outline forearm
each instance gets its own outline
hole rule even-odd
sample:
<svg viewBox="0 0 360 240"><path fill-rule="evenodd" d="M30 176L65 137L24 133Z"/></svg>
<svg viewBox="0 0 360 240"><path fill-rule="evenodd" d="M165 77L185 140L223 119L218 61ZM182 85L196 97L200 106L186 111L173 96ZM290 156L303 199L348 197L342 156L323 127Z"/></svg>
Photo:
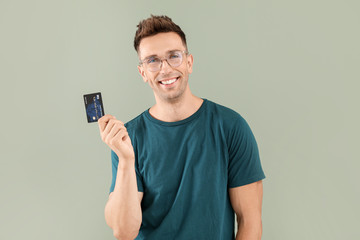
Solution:
<svg viewBox="0 0 360 240"><path fill-rule="evenodd" d="M141 223L142 219L142 215L140 203L138 193L135 170L134 164L131 163L126 165L123 165L119 163L114 191L105 208L105 218L107 223L113 230L115 236L119 239L131 239L135 238L138 233Z"/></svg>
<svg viewBox="0 0 360 240"><path fill-rule="evenodd" d="M261 219L259 220L248 221L240 220L240 222L238 224L238 231L236 236L236 240L261 240L262 232L262 223Z"/></svg>

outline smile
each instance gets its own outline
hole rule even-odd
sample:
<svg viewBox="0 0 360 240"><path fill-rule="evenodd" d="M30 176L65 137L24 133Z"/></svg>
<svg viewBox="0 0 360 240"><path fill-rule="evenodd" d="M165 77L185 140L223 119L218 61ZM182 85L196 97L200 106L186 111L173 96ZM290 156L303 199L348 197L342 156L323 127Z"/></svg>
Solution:
<svg viewBox="0 0 360 240"><path fill-rule="evenodd" d="M180 78L178 77L170 79L167 80L161 81L159 82L164 85L169 85L175 82Z"/></svg>

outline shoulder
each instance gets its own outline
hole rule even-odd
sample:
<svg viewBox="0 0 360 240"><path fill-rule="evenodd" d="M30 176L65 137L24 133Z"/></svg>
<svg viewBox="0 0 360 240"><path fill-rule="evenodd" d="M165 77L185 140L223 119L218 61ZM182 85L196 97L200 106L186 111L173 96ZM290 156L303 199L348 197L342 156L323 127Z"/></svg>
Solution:
<svg viewBox="0 0 360 240"><path fill-rule="evenodd" d="M125 123L125 127L130 129L139 127L144 121L144 116L146 111L143 112L134 118L129 121Z"/></svg>
<svg viewBox="0 0 360 240"><path fill-rule="evenodd" d="M140 114L136 117L126 123L125 122L125 126L130 136L134 134L135 132L139 132L140 130L144 128L145 120L145 116L144 116L146 111L144 111L144 112Z"/></svg>
<svg viewBox="0 0 360 240"><path fill-rule="evenodd" d="M212 126L218 126L224 134L226 141L231 145L235 141L239 141L242 139L252 139L253 137L252 131L249 125L242 115L236 111L228 107L209 101L208 102L208 107L212 121Z"/></svg>
<svg viewBox="0 0 360 240"><path fill-rule="evenodd" d="M246 121L245 120L241 115L241 114L234 110L230 108L214 102L207 100L208 104L208 108L211 115L213 115L216 120L221 124L227 127L239 126L246 125Z"/></svg>

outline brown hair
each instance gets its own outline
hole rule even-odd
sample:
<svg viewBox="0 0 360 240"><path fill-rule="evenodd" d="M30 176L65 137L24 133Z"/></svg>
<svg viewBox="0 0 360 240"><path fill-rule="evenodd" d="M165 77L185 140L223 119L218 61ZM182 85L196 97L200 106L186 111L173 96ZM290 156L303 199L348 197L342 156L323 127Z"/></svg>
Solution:
<svg viewBox="0 0 360 240"><path fill-rule="evenodd" d="M164 15L162 16L157 16L151 15L151 17L141 21L140 22L137 26L137 29L134 40L134 47L137 52L138 52L140 43L143 38L149 37L155 35L159 33L172 32L174 32L179 35L182 40L183 43L187 50L186 39L186 38L184 33L179 26L174 23L171 18L168 17Z"/></svg>

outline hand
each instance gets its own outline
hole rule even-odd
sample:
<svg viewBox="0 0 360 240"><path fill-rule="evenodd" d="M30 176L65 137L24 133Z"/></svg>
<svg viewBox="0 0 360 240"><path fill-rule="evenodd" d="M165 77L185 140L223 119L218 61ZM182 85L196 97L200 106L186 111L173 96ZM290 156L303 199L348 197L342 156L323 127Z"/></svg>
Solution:
<svg viewBox="0 0 360 240"><path fill-rule="evenodd" d="M119 158L119 162L122 160L128 161L132 160L133 162L135 158L134 156L134 152L132 144L129 136L127 130L122 122L116 119L114 116L107 114L99 119L98 122L101 137L104 142L116 153Z"/></svg>

